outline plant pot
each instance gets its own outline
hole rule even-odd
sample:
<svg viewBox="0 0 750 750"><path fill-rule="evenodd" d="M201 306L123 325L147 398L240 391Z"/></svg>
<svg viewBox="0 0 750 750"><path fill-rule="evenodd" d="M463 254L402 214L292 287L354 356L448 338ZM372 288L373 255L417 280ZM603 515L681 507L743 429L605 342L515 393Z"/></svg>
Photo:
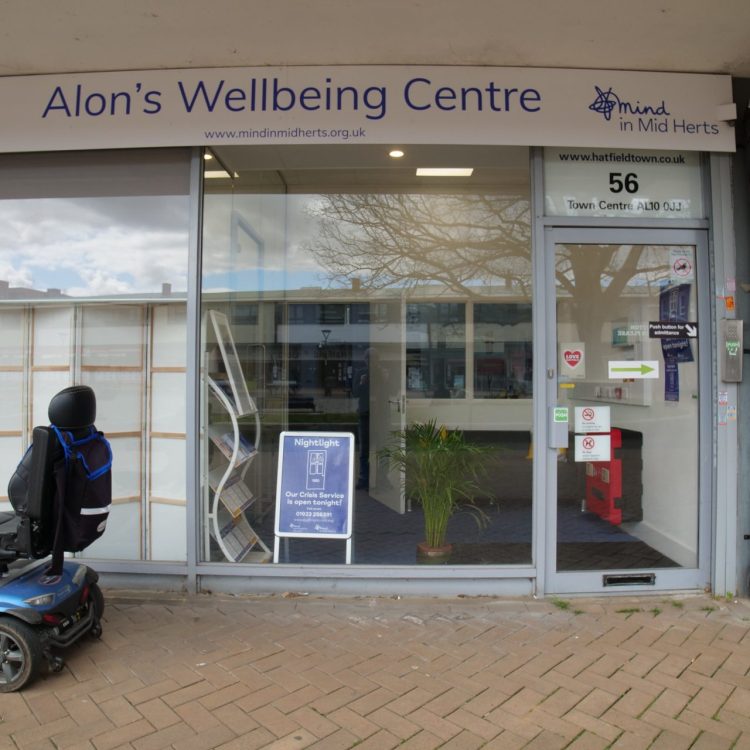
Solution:
<svg viewBox="0 0 750 750"><path fill-rule="evenodd" d="M417 556L418 560L428 563L440 563L444 562L449 558L453 548L452 544L448 543L438 547L429 546L425 540L417 544Z"/></svg>

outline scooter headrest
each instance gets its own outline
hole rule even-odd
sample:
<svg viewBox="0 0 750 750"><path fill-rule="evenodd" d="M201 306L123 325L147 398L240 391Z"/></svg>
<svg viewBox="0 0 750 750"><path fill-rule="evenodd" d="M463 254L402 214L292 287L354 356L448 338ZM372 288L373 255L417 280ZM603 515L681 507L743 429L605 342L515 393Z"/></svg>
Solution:
<svg viewBox="0 0 750 750"><path fill-rule="evenodd" d="M95 422L96 414L96 399L93 389L83 384L66 388L59 392L51 399L48 410L48 415L51 423L62 429L75 430L90 426Z"/></svg>

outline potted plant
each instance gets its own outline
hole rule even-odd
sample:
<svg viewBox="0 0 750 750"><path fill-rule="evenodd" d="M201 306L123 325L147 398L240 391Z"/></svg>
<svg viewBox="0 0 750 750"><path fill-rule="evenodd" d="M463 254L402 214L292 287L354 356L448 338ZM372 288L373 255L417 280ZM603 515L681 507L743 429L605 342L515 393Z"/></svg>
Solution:
<svg viewBox="0 0 750 750"><path fill-rule="evenodd" d="M399 469L404 480L407 497L421 505L423 513L425 539L418 546L418 554L426 558L444 557L450 554L452 546L446 542L447 524L452 515L462 507L470 510L481 527L486 521L486 515L474 503L473 494L477 487L476 479L483 468L482 455L487 451L484 447L468 443L462 431L449 429L433 420L422 423L417 421L396 434L394 442L382 450L381 454L393 468Z"/></svg>

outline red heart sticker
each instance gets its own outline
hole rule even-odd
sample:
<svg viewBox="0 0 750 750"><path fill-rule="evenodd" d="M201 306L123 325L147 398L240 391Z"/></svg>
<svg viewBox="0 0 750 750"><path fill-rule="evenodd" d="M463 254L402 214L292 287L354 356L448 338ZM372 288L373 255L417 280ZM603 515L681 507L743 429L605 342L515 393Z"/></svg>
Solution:
<svg viewBox="0 0 750 750"><path fill-rule="evenodd" d="M563 354L564 359L566 363L569 367L574 368L581 362L582 358L582 354L580 350L566 350Z"/></svg>

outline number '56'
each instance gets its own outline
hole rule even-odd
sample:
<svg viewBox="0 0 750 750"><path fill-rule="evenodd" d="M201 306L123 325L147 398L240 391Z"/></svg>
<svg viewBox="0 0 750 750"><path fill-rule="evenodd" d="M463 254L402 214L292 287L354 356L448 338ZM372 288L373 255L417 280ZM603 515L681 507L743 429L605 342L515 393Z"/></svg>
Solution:
<svg viewBox="0 0 750 750"><path fill-rule="evenodd" d="M609 181L610 191L613 193L619 193L625 190L626 192L631 194L637 192L639 187L636 173L628 173L624 175L621 173L609 173Z"/></svg>

